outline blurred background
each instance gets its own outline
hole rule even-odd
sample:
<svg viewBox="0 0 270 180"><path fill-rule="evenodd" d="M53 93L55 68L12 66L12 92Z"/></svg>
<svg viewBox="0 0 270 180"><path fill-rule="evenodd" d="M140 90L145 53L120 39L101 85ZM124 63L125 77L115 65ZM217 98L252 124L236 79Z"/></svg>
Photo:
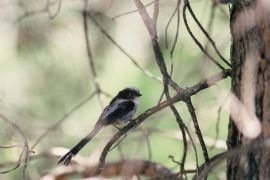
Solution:
<svg viewBox="0 0 270 180"><path fill-rule="evenodd" d="M149 108L157 104L163 91L162 83L146 75L101 32L98 27L89 19L89 39L97 76L93 78L87 54L82 12L84 8L84 2L79 0L64 0L60 1L40 0L0 0L0 113L18 125L27 138L31 150L38 154L54 147L60 147L71 148L91 130L103 109L117 92L127 86L134 86L139 88L142 95L137 115L141 114ZM179 166L168 156L173 156L175 160L180 161L183 153L183 145L179 128L170 109L166 108L145 120L139 127L129 133L127 137L115 148L108 154L107 162L118 160L122 158L151 160L173 170L178 170ZM187 31L183 21L181 4L180 9L180 25L177 43L172 58L170 54L177 29L177 16L173 18L167 32L168 47L166 47L166 26L176 7L177 0L160 0L160 11L157 23L158 38L169 72L173 63L172 78L182 87L188 87L220 71L217 67L206 58L191 38ZM137 9L133 1L117 0L91 0L88 7L95 15L96 20L119 45L145 70L157 77L161 77L153 52L149 35L138 13L136 12L118 17L118 15ZM218 117L218 110L230 88L230 79L225 79L212 87L199 93L192 98L202 132L208 148L210 157L218 153L226 150L226 139L228 119L228 113L221 111L217 138L216 131L216 125ZM206 28L224 57L229 60L230 39L229 22L229 10L227 6L216 5L210 0L191 0L191 5L202 25ZM80 152L81 156L86 157L95 164L108 140L117 130L113 127L108 127L99 134ZM27 174L32 179L39 179L57 167L57 158L41 158L28 162ZM0 146L23 145L23 139L10 125L0 120ZM0 148L0 167L5 166L3 170L11 168L14 164L6 167L8 162L18 161L21 150L20 146L13 148ZM35 144L39 137L71 110L95 91L95 80L103 91L99 99L96 95L73 112L46 135L42 140ZM188 13L188 21L193 33L213 57L217 57L207 40ZM198 142L189 113L185 104L180 102L176 105L185 123L192 133L194 141ZM185 169L194 169L196 165L194 151L190 143ZM0 179L20 179L21 167L7 174L1 174ZM210 179L225 179L225 164L209 176ZM199 164L204 161L200 146L196 143L198 152ZM153 11L153 3L146 8L151 15ZM145 5L153 2L144 0Z"/></svg>

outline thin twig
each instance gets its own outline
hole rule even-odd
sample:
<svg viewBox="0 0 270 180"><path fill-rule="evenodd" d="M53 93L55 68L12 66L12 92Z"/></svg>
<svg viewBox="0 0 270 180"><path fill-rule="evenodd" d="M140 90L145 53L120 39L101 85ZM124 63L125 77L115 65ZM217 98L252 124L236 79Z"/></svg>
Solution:
<svg viewBox="0 0 270 180"><path fill-rule="evenodd" d="M155 29L156 33L157 31L157 23L159 12L159 0L156 0L154 6L153 19L152 17L153 21L153 25Z"/></svg>
<svg viewBox="0 0 270 180"><path fill-rule="evenodd" d="M212 6L211 9L208 23L207 27L207 31L210 35L211 34L213 26L213 23L215 18L216 12L215 14L216 10L216 3L212 2ZM208 50L209 45L209 41L207 41L207 43L205 47L206 51Z"/></svg>
<svg viewBox="0 0 270 180"><path fill-rule="evenodd" d="M219 106L217 113L217 119L215 129L215 139L212 146L209 148L213 149L214 148L219 137L219 132L220 118L222 106Z"/></svg>
<svg viewBox="0 0 270 180"><path fill-rule="evenodd" d="M11 121L5 116L2 114L0 114L1 119L5 122L7 123L20 134L21 138L22 136L24 146L21 154L15 167L9 170L8 170L1 172L2 174L11 172L19 167L20 167L21 159L23 158L22 176L23 179L26 179L26 172L28 164L29 152L29 147L28 142L26 137L18 125Z"/></svg>
<svg viewBox="0 0 270 180"><path fill-rule="evenodd" d="M23 149L19 156L18 160L16 161L15 166L10 169L2 171L0 171L0 174L6 174L11 172L19 168L21 164L21 160L23 156L25 150Z"/></svg>
<svg viewBox="0 0 270 180"><path fill-rule="evenodd" d="M122 138L118 140L115 144L109 151L111 151L120 145L120 144L127 136L127 134L125 134Z"/></svg>
<svg viewBox="0 0 270 180"><path fill-rule="evenodd" d="M227 101L229 98L228 99L229 94L228 94L224 101L220 104L217 112L217 118L215 131L216 133L215 139L212 146L209 148L214 148L218 140L219 136L219 129L220 121L221 111L223 106Z"/></svg>
<svg viewBox="0 0 270 180"><path fill-rule="evenodd" d="M175 160L174 156L170 155L167 157L171 159L173 163L175 163L180 166L182 164L180 163L179 162Z"/></svg>
<svg viewBox="0 0 270 180"><path fill-rule="evenodd" d="M48 13L48 6L51 6L57 3L57 1L49 1L49 5L47 0L47 3L45 7L38 9L30 11L25 11L24 14L20 15L17 19L18 22L22 21L24 18L30 17L44 13ZM60 9L59 10L60 12Z"/></svg>
<svg viewBox="0 0 270 180"><path fill-rule="evenodd" d="M92 53L90 46L89 32L88 21L88 4L88 0L85 0L85 8L83 12L83 25L84 35L86 46L87 54L90 67L90 71L93 79L95 88L97 93L97 97L100 104L103 110L104 106L101 99L101 94L102 92L99 84L97 80L97 75L94 61Z"/></svg>
<svg viewBox="0 0 270 180"><path fill-rule="evenodd" d="M50 4L51 4L50 0L47 0L47 3L46 10L48 14L50 19L52 19L56 17L60 12L62 4L62 0L59 0L59 1L56 12L53 14L50 9Z"/></svg>
<svg viewBox="0 0 270 180"><path fill-rule="evenodd" d="M148 133L146 128L142 128L142 131L146 141L148 153L148 160L151 161L152 159L152 150L149 138L149 133Z"/></svg>
<svg viewBox="0 0 270 180"><path fill-rule="evenodd" d="M128 57L128 58L138 69L142 71L142 73L146 75L146 76L151 78L159 82L161 82L162 81L160 77L154 75L147 70L140 66L137 61L136 61L134 57L133 57L128 53L127 52L124 48L119 45L108 33L97 21L93 15L89 12L88 13L89 17L97 28L99 28L99 29L104 36L109 40L110 40L112 44L116 46L124 55Z"/></svg>
<svg viewBox="0 0 270 180"><path fill-rule="evenodd" d="M157 38L157 33L154 21L152 20L147 11L145 7L141 1L139 0L134 0L134 2L145 25L152 40L153 40Z"/></svg>
<svg viewBox="0 0 270 180"><path fill-rule="evenodd" d="M0 146L0 148L7 149L17 147L21 148L21 146L19 145L13 145L9 146Z"/></svg>
<svg viewBox="0 0 270 180"><path fill-rule="evenodd" d="M122 17L126 15L132 14L139 11L137 10L139 9L134 9L136 10L133 10L119 14L120 15L116 15L112 17L112 20L114 20L118 18ZM156 0L153 1L145 5L145 7L147 7L155 3Z"/></svg>
<svg viewBox="0 0 270 180"><path fill-rule="evenodd" d="M213 40L207 32L203 27L197 18L195 14L190 5L189 0L185 0L185 7L187 7L191 15L195 21L196 23L199 27L203 33L207 38L217 54L225 64L227 64L230 68L231 66L231 65L221 54L216 46L215 42Z"/></svg>
<svg viewBox="0 0 270 180"><path fill-rule="evenodd" d="M202 45L196 37L195 37L190 28L187 21L186 12L187 5L185 2L183 9L183 18L185 25L186 28L192 39L193 39L196 44L207 57L222 70L226 69L218 62L204 49Z"/></svg>
<svg viewBox="0 0 270 180"><path fill-rule="evenodd" d="M176 5L177 17L176 15L177 19L176 30L174 41L170 52L170 56L172 59L173 55L176 45L178 38L179 33L180 21L180 6L181 0L177 0L177 7Z"/></svg>
<svg viewBox="0 0 270 180"><path fill-rule="evenodd" d="M48 134L54 130L62 123L73 113L77 110L92 98L96 94L96 90L95 92L91 93L88 97L83 100L75 106L68 112L61 117L57 122L48 128L45 132L40 135L32 146L31 149L32 150L39 144L41 140L45 138Z"/></svg>
<svg viewBox="0 0 270 180"><path fill-rule="evenodd" d="M171 23L173 18L175 15L177 11L178 8L177 5L169 19L165 28L165 46L167 50L168 48L168 29ZM179 0L176 2L178 3Z"/></svg>
<svg viewBox="0 0 270 180"><path fill-rule="evenodd" d="M125 156L121 146L121 145L120 143L117 147L118 152L122 161L126 160L125 159Z"/></svg>

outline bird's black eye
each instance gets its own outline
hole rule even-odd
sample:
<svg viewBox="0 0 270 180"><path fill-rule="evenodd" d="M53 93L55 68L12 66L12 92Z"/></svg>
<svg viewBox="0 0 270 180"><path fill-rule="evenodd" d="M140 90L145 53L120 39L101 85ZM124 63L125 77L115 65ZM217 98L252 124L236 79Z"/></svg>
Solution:
<svg viewBox="0 0 270 180"><path fill-rule="evenodd" d="M130 97L133 97L134 95L133 91L132 93L131 91L129 94Z"/></svg>

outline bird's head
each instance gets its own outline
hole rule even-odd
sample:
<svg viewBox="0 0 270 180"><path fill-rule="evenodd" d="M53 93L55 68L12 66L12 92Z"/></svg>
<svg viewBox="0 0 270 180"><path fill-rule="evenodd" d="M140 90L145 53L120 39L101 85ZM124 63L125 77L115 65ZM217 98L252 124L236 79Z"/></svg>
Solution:
<svg viewBox="0 0 270 180"><path fill-rule="evenodd" d="M138 89L134 87L128 87L122 90L118 93L118 97L125 99L127 99L132 100L137 98L141 96L142 96Z"/></svg>

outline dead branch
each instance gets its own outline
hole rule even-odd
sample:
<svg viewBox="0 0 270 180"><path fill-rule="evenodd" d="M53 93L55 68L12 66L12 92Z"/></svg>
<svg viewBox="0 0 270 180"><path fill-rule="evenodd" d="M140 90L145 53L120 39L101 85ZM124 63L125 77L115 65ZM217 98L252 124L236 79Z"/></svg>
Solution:
<svg viewBox="0 0 270 180"><path fill-rule="evenodd" d="M112 17L112 20L114 20L118 18L122 17L126 15L132 14L138 12L138 9L134 9L136 10L133 10L119 14L120 15L116 15ZM157 1L155 0L145 5L145 7L147 7L155 3Z"/></svg>
<svg viewBox="0 0 270 180"><path fill-rule="evenodd" d="M203 153L206 163L209 159L209 158L206 146L200 129L197 118L194 107L192 103L191 98L188 98L186 102L186 104L190 113L193 123L195 130L196 133L200 143Z"/></svg>
<svg viewBox="0 0 270 180"><path fill-rule="evenodd" d="M26 172L28 164L29 152L29 147L28 142L26 137L18 125L11 121L5 116L2 114L0 114L0 116L3 121L7 123L14 129L19 133L23 140L23 145L24 143L23 149L16 164L13 168L9 169L10 170L1 171L0 174L4 174L9 173L14 170L20 167L22 158L23 158L22 176L23 179L26 179Z"/></svg>
<svg viewBox="0 0 270 180"><path fill-rule="evenodd" d="M104 28L100 25L92 14L88 10L88 13L89 17L94 24L108 40L114 45L126 56L127 56L130 61L144 74L148 77L149 77L157 81L161 82L161 78L152 74L152 73L140 66L134 57L133 57L121 46L114 40Z"/></svg>
<svg viewBox="0 0 270 180"><path fill-rule="evenodd" d="M183 12L183 17L185 25L186 28L191 37L196 44L205 55L215 64L222 70L226 69L216 60L204 49L202 45L196 37L195 37L188 24L186 14L187 5L188 4L184 3Z"/></svg>
<svg viewBox="0 0 270 180"><path fill-rule="evenodd" d="M179 33L180 23L180 8L181 0L177 0L177 5L175 10L177 13L176 18L177 16L177 22L175 36L172 47L170 51L170 56L172 59L173 55L177 42Z"/></svg>
<svg viewBox="0 0 270 180"><path fill-rule="evenodd" d="M98 81L97 80L97 75L95 65L93 58L92 52L90 46L90 41L88 33L89 33L88 22L88 13L87 15L88 8L87 10L88 4L88 0L85 0L85 8L83 12L83 27L85 40L87 53L89 63L90 67L90 72L91 72L94 83L95 88L96 90L97 96L99 103L103 110L104 106L101 99L101 95L102 93L100 85Z"/></svg>
<svg viewBox="0 0 270 180"><path fill-rule="evenodd" d="M68 112L62 116L58 121L57 119L57 122L48 128L45 132L40 135L32 146L31 149L32 150L37 146L42 139L46 137L49 133L53 131L62 123L66 120L67 120L70 115L72 114L87 102L91 99L93 98L96 93L96 91L92 93L89 96L83 100L75 106Z"/></svg>
<svg viewBox="0 0 270 180"><path fill-rule="evenodd" d="M155 24L151 17L149 15L145 7L141 1L139 0L134 0L134 2L145 25L147 29L149 34L150 34L152 40L157 38L157 33ZM155 8L154 11L157 11L158 9L159 8ZM155 16L157 16L158 14L157 12ZM155 7L157 7L156 5ZM153 17L155 18L157 17Z"/></svg>
<svg viewBox="0 0 270 180"><path fill-rule="evenodd" d="M192 17L203 33L209 41L212 46L217 54L224 63L230 67L231 67L231 64L222 56L220 52L216 46L215 42L214 41L210 36L208 33L203 27L197 18L195 14L190 5L189 0L184 0L184 5L189 11Z"/></svg>
<svg viewBox="0 0 270 180"><path fill-rule="evenodd" d="M63 0L56 1L58 0L53 1L47 0L46 2L46 6L39 9L34 10L30 11L26 11L21 15L17 18L18 23L19 22L26 18L41 14L46 13L48 14L50 19L52 19L56 17L59 13L61 9L62 3ZM53 15L52 11L51 13L50 6L56 5L54 4L58 3L57 9L55 13Z"/></svg>
<svg viewBox="0 0 270 180"><path fill-rule="evenodd" d="M48 14L50 19L52 19L56 17L60 12L62 4L62 0L59 0L56 11L53 13L51 12L50 8L50 4L51 4L50 0L47 0L47 3L46 10Z"/></svg>
<svg viewBox="0 0 270 180"><path fill-rule="evenodd" d="M99 160L99 164L97 169L96 170L95 174L100 174L104 166L105 160L110 149L115 142L121 137L127 133L132 129L136 128L137 127L146 119L150 117L150 116L174 103L181 101L183 101L192 96L196 94L202 90L207 88L211 86L217 82L229 76L230 74L230 70L226 70L222 72L213 76L208 79L204 80L193 86L185 89L181 89L178 93L169 100L164 101L157 105L149 109L140 115L135 119L128 125L120 131L115 134L114 135L109 141L104 148Z"/></svg>

